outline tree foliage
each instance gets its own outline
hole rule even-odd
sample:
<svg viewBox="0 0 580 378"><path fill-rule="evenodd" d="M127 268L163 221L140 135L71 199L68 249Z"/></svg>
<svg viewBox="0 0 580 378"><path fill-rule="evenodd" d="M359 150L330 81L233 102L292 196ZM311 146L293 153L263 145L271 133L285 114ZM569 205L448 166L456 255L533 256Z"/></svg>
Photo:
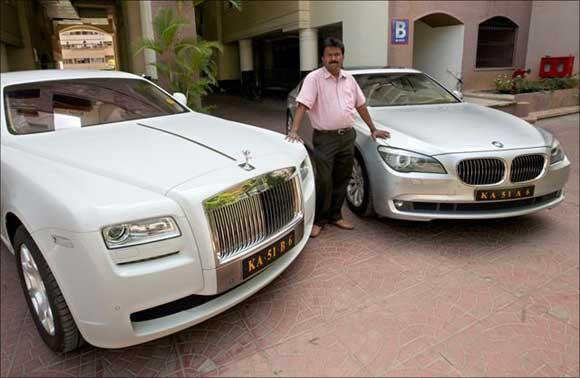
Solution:
<svg viewBox="0 0 580 378"><path fill-rule="evenodd" d="M139 44L137 53L145 49L154 51L158 56L156 63L151 63L156 67L158 72L166 77L168 81L169 90L173 92L183 92L187 97L189 106L197 110L202 110L199 99L209 93L214 85L216 85L217 65L215 61L215 53L222 50L222 44L216 41L207 41L197 36L183 37L183 29L190 26L188 20L177 14L172 7L162 8L153 21L155 39L145 39Z"/></svg>

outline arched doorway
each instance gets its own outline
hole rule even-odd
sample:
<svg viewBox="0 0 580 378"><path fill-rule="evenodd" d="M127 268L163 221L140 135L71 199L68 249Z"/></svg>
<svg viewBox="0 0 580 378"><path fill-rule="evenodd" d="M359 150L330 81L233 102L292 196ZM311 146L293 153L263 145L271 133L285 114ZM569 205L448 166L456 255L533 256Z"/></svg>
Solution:
<svg viewBox="0 0 580 378"><path fill-rule="evenodd" d="M463 23L455 17L442 13L433 13L416 20L414 23L413 52L413 67L430 75L451 90L458 88L458 80L462 75L462 65L464 34L465 27Z"/></svg>

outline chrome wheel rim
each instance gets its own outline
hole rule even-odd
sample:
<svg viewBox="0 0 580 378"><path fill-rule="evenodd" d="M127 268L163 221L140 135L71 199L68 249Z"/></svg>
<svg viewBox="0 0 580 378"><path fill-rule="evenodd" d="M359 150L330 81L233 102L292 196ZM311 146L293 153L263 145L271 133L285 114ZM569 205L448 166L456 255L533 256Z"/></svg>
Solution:
<svg viewBox="0 0 580 378"><path fill-rule="evenodd" d="M347 187L347 198L352 205L359 207L362 205L365 193L364 180L362 168L357 159L355 158L354 160L351 178Z"/></svg>
<svg viewBox="0 0 580 378"><path fill-rule="evenodd" d="M33 307L40 322L48 333L51 335L55 335L55 328L53 315L48 298L47 292L38 268L30 251L26 245L22 244L20 248L20 253L21 265L25 282Z"/></svg>

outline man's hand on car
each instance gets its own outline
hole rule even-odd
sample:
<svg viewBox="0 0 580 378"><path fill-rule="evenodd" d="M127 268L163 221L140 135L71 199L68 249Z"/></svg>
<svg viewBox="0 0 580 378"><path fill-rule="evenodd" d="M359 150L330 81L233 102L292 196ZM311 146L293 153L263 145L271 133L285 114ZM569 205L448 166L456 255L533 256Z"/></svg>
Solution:
<svg viewBox="0 0 580 378"><path fill-rule="evenodd" d="M286 140L292 143L297 142L303 143L303 142L302 138L298 135L298 133L292 130L293 131L290 131L286 137Z"/></svg>
<svg viewBox="0 0 580 378"><path fill-rule="evenodd" d="M371 132L371 136L375 142L377 138L380 139L386 139L390 138L390 134L388 131L380 130L375 130Z"/></svg>

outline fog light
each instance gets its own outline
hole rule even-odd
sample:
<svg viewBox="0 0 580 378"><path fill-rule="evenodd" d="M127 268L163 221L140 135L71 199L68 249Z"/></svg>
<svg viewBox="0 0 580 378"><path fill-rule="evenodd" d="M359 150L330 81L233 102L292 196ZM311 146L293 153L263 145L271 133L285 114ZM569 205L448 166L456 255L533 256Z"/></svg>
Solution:
<svg viewBox="0 0 580 378"><path fill-rule="evenodd" d="M124 225L119 225L121 226L116 226L112 227L108 230L107 235L112 241L118 242L122 241L127 238L128 234L127 229Z"/></svg>
<svg viewBox="0 0 580 378"><path fill-rule="evenodd" d="M404 206L404 202L399 200L395 200L394 203L395 207L400 208Z"/></svg>

